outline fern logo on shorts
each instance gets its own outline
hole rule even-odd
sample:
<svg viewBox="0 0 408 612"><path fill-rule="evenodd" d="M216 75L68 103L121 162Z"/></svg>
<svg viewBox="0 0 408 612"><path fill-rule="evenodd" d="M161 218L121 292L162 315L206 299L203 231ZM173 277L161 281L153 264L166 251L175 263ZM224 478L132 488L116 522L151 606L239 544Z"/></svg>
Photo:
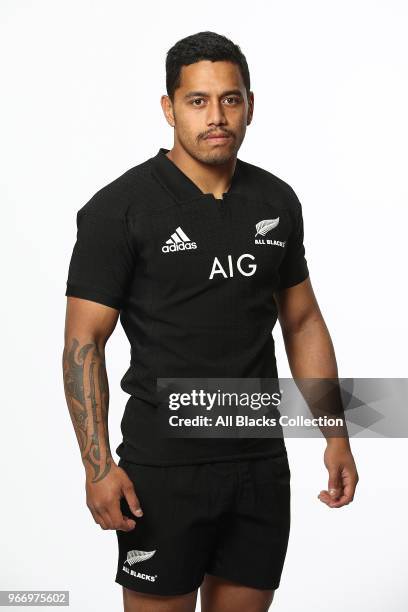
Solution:
<svg viewBox="0 0 408 612"><path fill-rule="evenodd" d="M125 563L122 567L122 570L126 573L136 578L152 582L155 582L158 577L157 573L156 575L151 575L131 569L131 566L135 564L146 560L152 557L156 552L156 550L149 551L135 550L131 550L127 552L127 557ZM125 565L127 562L128 566Z"/></svg>
<svg viewBox="0 0 408 612"><path fill-rule="evenodd" d="M156 550L151 551L131 550L127 552L127 557L125 563L128 563L130 567L131 566L136 563L144 561L150 558L155 554Z"/></svg>

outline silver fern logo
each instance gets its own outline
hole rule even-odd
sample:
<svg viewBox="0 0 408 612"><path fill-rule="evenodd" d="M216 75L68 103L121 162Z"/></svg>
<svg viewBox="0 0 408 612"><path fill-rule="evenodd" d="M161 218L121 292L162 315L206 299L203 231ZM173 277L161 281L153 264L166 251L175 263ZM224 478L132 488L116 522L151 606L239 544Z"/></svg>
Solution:
<svg viewBox="0 0 408 612"><path fill-rule="evenodd" d="M263 220L257 223L255 227L256 227L257 233L256 231L255 237L259 234L263 236L271 230L275 228L279 223L279 217L276 217L278 218L272 219Z"/></svg>
<svg viewBox="0 0 408 612"><path fill-rule="evenodd" d="M263 220L259 222L255 225L257 231L256 232L254 240L255 245L259 245L276 246L284 248L286 244L286 240L283 241L281 240L264 238L267 233L278 226L280 217L275 217L277 218ZM257 238L258 235L262 236L261 238Z"/></svg>
<svg viewBox="0 0 408 612"><path fill-rule="evenodd" d="M127 556L125 563L127 562L130 566L131 566L136 563L144 561L150 558L155 554L156 550L151 551L132 550L128 551Z"/></svg>

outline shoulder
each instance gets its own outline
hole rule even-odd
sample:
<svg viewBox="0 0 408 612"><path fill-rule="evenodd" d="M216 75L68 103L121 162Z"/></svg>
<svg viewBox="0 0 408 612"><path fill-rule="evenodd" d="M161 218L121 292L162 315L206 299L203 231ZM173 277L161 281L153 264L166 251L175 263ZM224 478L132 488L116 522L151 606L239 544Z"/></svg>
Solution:
<svg viewBox="0 0 408 612"><path fill-rule="evenodd" d="M274 201L278 200L287 208L292 212L296 214L300 212L301 208L301 204L295 191L289 183L270 171L256 165L240 160L243 175L250 191L263 201L269 201L272 197Z"/></svg>
<svg viewBox="0 0 408 612"><path fill-rule="evenodd" d="M98 215L113 219L125 219L129 214L143 212L142 207L137 205L144 200L143 193L147 193L152 190L151 165L151 158L129 169L119 176L95 192L93 196L76 212L80 216L87 214Z"/></svg>

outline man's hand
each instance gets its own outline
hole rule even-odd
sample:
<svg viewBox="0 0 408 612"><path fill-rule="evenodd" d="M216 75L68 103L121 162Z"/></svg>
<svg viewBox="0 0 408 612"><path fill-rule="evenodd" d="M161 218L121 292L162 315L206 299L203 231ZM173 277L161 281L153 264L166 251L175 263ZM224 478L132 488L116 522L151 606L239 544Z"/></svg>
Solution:
<svg viewBox="0 0 408 612"><path fill-rule="evenodd" d="M107 529L128 531L133 530L137 523L132 519L123 515L120 506L120 500L123 495L126 499L132 513L139 517L144 516L132 482L124 470L115 464L112 459L112 465L107 475L101 480L97 482L92 482L92 477L87 475L86 482L86 497L87 505L91 512L96 523L100 525L103 530Z"/></svg>
<svg viewBox="0 0 408 612"><path fill-rule="evenodd" d="M355 491L359 478L353 456L347 439L343 438L329 438L324 455L324 463L329 473L328 490L322 490L318 496L318 499L332 508L337 508L348 504L353 500Z"/></svg>

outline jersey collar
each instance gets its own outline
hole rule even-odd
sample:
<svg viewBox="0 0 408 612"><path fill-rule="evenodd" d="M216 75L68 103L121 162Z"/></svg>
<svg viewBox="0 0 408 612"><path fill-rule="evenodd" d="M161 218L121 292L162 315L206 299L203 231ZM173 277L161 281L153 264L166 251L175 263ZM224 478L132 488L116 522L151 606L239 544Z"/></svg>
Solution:
<svg viewBox="0 0 408 612"><path fill-rule="evenodd" d="M171 160L165 154L170 150L165 148L160 148L157 154L152 158L153 164L153 173L165 189L171 192L173 198L180 202L196 198L201 196L204 198L213 197L213 194L206 194ZM235 169L228 192L228 194L240 193L240 189L243 185L243 162L237 158Z"/></svg>

